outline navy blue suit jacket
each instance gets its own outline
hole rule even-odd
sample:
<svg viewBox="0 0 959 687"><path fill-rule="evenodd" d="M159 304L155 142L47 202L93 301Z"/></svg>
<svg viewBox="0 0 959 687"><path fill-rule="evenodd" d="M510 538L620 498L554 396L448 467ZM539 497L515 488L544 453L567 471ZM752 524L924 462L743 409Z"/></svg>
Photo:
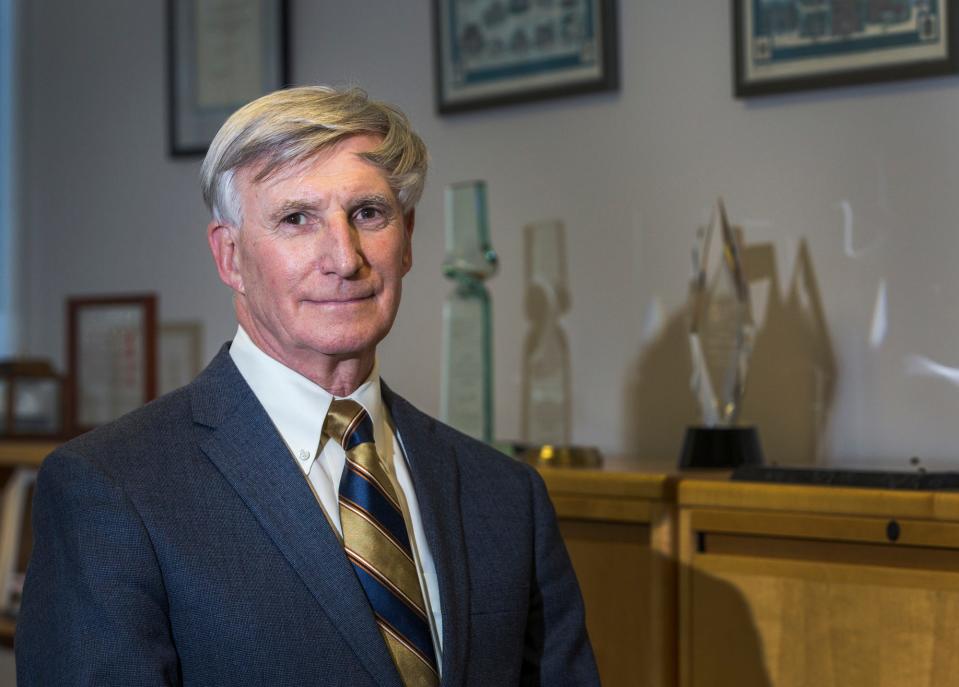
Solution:
<svg viewBox="0 0 959 687"><path fill-rule="evenodd" d="M195 382L119 420L65 444L46 459L38 477L33 514L34 541L15 641L19 686L136 685L324 685L401 687L400 680L344 551L288 449L224 348ZM426 416L384 387L384 398L407 454L429 545L435 560L443 615L442 684L484 687L524 684L595 685L599 681L585 630L582 598L541 477L528 468Z"/></svg>

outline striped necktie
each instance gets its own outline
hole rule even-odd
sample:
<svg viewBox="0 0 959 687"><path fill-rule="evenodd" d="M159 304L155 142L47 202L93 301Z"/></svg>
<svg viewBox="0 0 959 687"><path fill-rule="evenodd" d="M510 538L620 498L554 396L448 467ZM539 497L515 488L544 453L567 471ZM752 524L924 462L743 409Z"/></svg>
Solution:
<svg viewBox="0 0 959 687"><path fill-rule="evenodd" d="M339 503L345 551L369 600L378 626L406 687L434 687L439 684L435 654L422 591L402 510L393 485L375 449L372 421L361 405L349 399L332 401L324 424L323 437L333 439L344 448L346 459L339 490Z"/></svg>

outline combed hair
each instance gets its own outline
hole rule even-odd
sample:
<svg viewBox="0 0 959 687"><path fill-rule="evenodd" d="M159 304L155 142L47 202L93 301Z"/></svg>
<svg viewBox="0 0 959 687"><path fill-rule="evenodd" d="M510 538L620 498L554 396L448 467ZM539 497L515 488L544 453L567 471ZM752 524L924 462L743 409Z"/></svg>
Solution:
<svg viewBox="0 0 959 687"><path fill-rule="evenodd" d="M351 136L369 134L381 136L383 141L376 149L359 155L383 170L405 214L414 208L422 193L428 162L428 153L422 140L412 129L407 117L394 105L370 99L364 91L356 87L340 90L324 86L308 86L275 91L240 108L224 123L211 143L201 169L201 181L204 200L215 219L240 226L242 222L241 206L235 185L236 172L246 167L257 168L256 181L263 181L282 168L299 163Z"/></svg>

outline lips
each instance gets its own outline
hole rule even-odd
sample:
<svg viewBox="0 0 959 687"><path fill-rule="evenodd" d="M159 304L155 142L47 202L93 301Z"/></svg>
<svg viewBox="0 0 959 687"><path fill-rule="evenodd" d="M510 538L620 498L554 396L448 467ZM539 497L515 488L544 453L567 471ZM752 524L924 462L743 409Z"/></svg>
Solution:
<svg viewBox="0 0 959 687"><path fill-rule="evenodd" d="M332 306L341 305L347 305L362 302L370 299L374 296L371 294L361 294L363 295L347 296L339 296L330 298L308 299L304 299L304 302L317 305L328 305Z"/></svg>

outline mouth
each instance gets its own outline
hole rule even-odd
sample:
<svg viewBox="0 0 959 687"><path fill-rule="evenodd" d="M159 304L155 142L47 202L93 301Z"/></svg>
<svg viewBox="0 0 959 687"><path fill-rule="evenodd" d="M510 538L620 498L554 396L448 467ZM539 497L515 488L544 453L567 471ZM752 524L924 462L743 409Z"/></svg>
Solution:
<svg viewBox="0 0 959 687"><path fill-rule="evenodd" d="M343 297L343 296L329 298L307 299L303 299L305 304L330 307L339 307L352 305L364 302L373 299L373 294L368 295L360 295Z"/></svg>

